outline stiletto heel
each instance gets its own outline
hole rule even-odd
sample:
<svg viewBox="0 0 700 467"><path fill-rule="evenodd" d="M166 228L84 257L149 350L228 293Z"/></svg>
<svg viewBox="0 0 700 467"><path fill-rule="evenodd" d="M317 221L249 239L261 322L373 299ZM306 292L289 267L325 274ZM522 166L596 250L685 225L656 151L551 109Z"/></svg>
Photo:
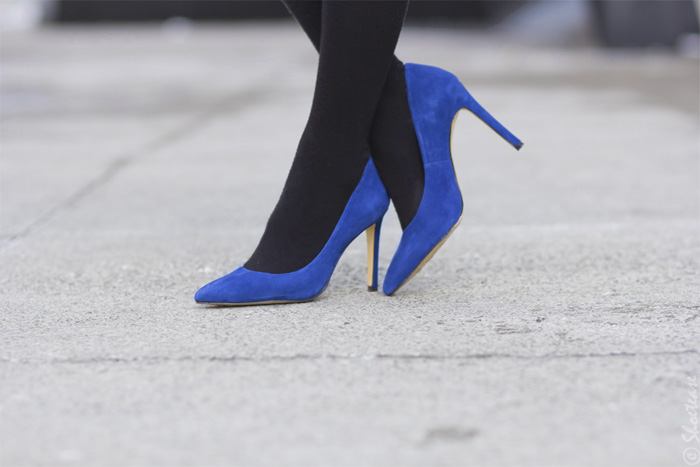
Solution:
<svg viewBox="0 0 700 467"><path fill-rule="evenodd" d="M367 242L367 254L368 258L367 273L368 291L378 291L378 262L379 242L382 219L380 219L366 230Z"/></svg>
<svg viewBox="0 0 700 467"><path fill-rule="evenodd" d="M480 106L453 74L439 68L414 64L405 64L405 74L409 106L422 157L424 169L424 186L423 197L416 213L402 235L399 245L389 266L384 280L383 289L387 295L392 295L418 272L434 255L462 220L463 204L454 169L451 153L451 137L456 113L463 108L468 109L518 150L524 144Z"/></svg>
<svg viewBox="0 0 700 467"><path fill-rule="evenodd" d="M302 269L288 273L275 274L253 271L242 267L202 287L195 295L195 300L200 303L231 306L302 302L311 300L321 294L328 284L334 269L340 257L349 244L364 231L374 228L373 237L372 280L375 287L377 278L376 267L376 253L378 246L379 225L389 205L389 198L372 161L370 158L360 179L330 237L318 255Z"/></svg>
<svg viewBox="0 0 700 467"><path fill-rule="evenodd" d="M461 106L468 110L486 124L517 150L521 149L524 143L514 135L480 105L462 85Z"/></svg>

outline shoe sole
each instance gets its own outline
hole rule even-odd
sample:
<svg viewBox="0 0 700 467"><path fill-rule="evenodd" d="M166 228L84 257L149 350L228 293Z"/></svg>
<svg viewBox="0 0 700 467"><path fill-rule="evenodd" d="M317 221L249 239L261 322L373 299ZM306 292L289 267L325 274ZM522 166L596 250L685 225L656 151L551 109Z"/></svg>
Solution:
<svg viewBox="0 0 700 467"><path fill-rule="evenodd" d="M309 299L299 300L288 300L290 301L282 300L265 301L257 302L231 303L227 303L207 302L196 301L197 304L206 305L213 307L241 307L246 306L267 305L280 304L301 303L310 302L318 297L318 295Z"/></svg>
<svg viewBox="0 0 700 467"><path fill-rule="evenodd" d="M321 291L316 295L312 297L307 299L297 300L277 300L253 302L241 302L237 303L221 302L207 302L195 301L197 304L208 305L211 307L234 307L255 306L266 305L283 304L304 303L312 301L319 297L327 288L330 283L330 278L329 280Z"/></svg>

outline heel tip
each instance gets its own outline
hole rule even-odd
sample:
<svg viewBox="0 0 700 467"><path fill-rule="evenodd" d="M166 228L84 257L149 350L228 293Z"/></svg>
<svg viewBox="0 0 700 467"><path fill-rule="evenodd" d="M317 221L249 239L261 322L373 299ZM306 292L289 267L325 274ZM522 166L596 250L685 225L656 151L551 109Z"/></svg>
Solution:
<svg viewBox="0 0 700 467"><path fill-rule="evenodd" d="M518 151L523 147L524 143L522 142L521 142L515 147Z"/></svg>
<svg viewBox="0 0 700 467"><path fill-rule="evenodd" d="M372 292L376 292L378 289L378 287L374 286L368 286L368 291Z"/></svg>

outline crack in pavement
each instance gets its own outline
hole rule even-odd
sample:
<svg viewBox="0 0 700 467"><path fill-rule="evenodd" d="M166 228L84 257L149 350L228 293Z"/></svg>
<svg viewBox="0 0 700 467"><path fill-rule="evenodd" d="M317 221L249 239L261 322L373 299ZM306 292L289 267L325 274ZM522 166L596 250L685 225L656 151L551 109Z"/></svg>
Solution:
<svg viewBox="0 0 700 467"><path fill-rule="evenodd" d="M123 170L135 162L143 160L150 154L158 150L178 142L191 135L224 111L232 111L239 112L257 104L269 94L264 83L259 83L253 88L249 88L241 92L222 100L217 104L207 108L185 123L160 135L149 142L145 143L141 148L116 157L101 173L81 187L62 201L50 208L18 232L0 241L0 253L11 245L24 238L56 218L61 214L113 180Z"/></svg>
<svg viewBox="0 0 700 467"><path fill-rule="evenodd" d="M531 360L545 360L599 358L624 358L685 355L696 355L700 354L696 348L680 350L649 352L622 352L527 355L490 353L480 354L453 355L407 354L344 355L324 354L299 354L253 357L255 356L199 356L163 357L104 357L80 359L73 358L45 360L23 360L7 358L0 358L0 363L11 364L89 364L112 363L121 364L142 363L147 364L170 363L199 362L216 362L220 363L253 362L320 361L324 360L357 361L385 360L430 361L460 361L498 359Z"/></svg>

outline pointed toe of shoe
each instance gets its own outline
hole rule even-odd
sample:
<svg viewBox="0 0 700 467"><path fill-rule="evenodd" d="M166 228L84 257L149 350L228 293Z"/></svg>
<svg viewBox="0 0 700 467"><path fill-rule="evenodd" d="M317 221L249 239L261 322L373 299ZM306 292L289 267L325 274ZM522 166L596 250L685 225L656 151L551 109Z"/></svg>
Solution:
<svg viewBox="0 0 700 467"><path fill-rule="evenodd" d="M196 302L206 304L243 304L252 301L252 297L245 292L249 291L248 282L243 267L236 270L203 286L195 293L194 298Z"/></svg>
<svg viewBox="0 0 700 467"><path fill-rule="evenodd" d="M208 296L207 289L206 291L207 286L205 285L197 291L194 295L194 300L199 303L203 303L208 301L209 297Z"/></svg>
<svg viewBox="0 0 700 467"><path fill-rule="evenodd" d="M202 287L196 292L194 296L194 300L198 303L220 303L225 302L225 295L220 287L217 286L217 282L221 280L217 278L217 280L209 283Z"/></svg>
<svg viewBox="0 0 700 467"><path fill-rule="evenodd" d="M398 289L401 284L399 277L395 275L387 273L384 279L382 287L383 293L386 295L392 295Z"/></svg>
<svg viewBox="0 0 700 467"><path fill-rule="evenodd" d="M215 298L208 290L207 286L204 286L197 291L194 296L194 300L198 303L212 303L216 302Z"/></svg>

